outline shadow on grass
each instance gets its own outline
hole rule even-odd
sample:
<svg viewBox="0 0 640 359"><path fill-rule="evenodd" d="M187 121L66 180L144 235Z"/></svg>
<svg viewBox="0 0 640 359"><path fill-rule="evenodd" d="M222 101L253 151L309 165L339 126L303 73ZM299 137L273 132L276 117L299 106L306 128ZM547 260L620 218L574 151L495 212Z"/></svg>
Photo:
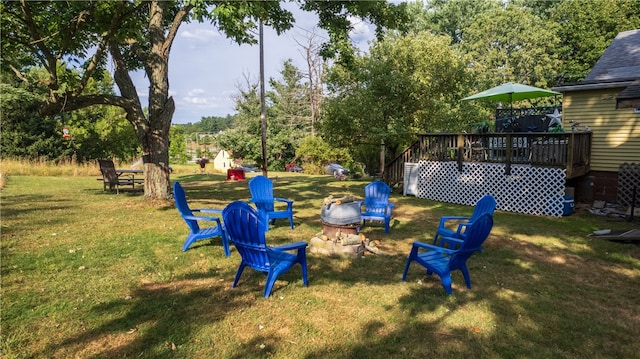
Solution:
<svg viewBox="0 0 640 359"><path fill-rule="evenodd" d="M394 195L391 200L398 204L391 233L384 236L382 226L366 226L366 234L382 239L384 246L402 245L393 253L383 256L368 255L363 259L346 259L308 254L309 285L324 290L334 284L347 287L363 283L407 291L392 303L378 307L380 320L369 320L358 328L353 340L340 340L323 348L315 348L303 356L307 358L525 357L634 357L640 348L634 337L640 327L637 297L640 250L635 245L610 243L583 239L592 228L563 229L562 223L570 224L571 219L535 218L535 226L530 225L532 217L498 212L493 234L485 244L483 253L474 255L468 262L473 288L467 291L459 271L453 275L454 296L447 296L437 276L426 276L422 268L413 263L405 284L400 279L412 239L429 242L440 215L471 213L471 208ZM215 271L187 273L166 283L144 283L135 288L130 299L117 299L94 305L90 309L96 317L113 318L96 327L81 332L34 355L39 358L62 352L80 352L82 357L173 357L188 354L172 351L172 342L179 349L192 341L202 327L226 319L231 311L254 307L262 300L264 276L247 268L236 289L230 289L230 281L214 281ZM274 181L276 196L295 199L293 208L312 213L296 219L296 225L319 226L321 201L326 195L360 194L367 181L337 182L323 178L306 182L291 176L283 176ZM191 175L182 177L189 202L219 207L234 200L246 200L249 196L247 181L224 181L222 176ZM280 335L256 333L226 358L245 358L261 356L284 357ZM277 297L283 282L301 287L300 270L297 266L282 276L274 291ZM219 240L197 242L190 250L223 252ZM236 267L231 264L223 273L224 278L233 278ZM275 226L276 235L285 234L286 221ZM30 210L10 207L12 216ZM17 201L39 201L41 197L26 196ZM589 227L591 221L576 217L575 221ZM239 258L232 246L231 260L237 263ZM216 340L224 340L226 333L220 333ZM549 234L550 228L561 232Z"/></svg>
<svg viewBox="0 0 640 359"><path fill-rule="evenodd" d="M222 284L206 281L206 285L192 276L192 278L181 279L168 283L155 283L142 285L133 292L130 299L120 299L96 305L90 309L94 315L107 317L117 313L115 318L93 329L83 331L45 350L37 357L47 357L60 351L77 352L80 346L84 357L101 357L118 358L143 356L156 358L173 356L171 345L180 346L192 340L191 335L200 327L225 318L228 314L228 307L250 307L254 301L243 300L242 289L233 294ZM92 347L85 347L86 343L91 343Z"/></svg>
<svg viewBox="0 0 640 359"><path fill-rule="evenodd" d="M426 276L420 266L412 265L408 278L409 293L400 297L396 308L404 317L400 325L390 328L382 321L369 321L356 336L361 340L347 345L336 345L307 354L304 358L405 358L448 357L580 357L589 356L624 357L633 356L640 346L631 342L618 340L640 326L640 317L633 315L637 309L619 304L632 303L637 295L635 289L640 287L640 279L624 274L625 269L638 269L638 258L618 264L595 258L591 247L580 253L549 249L530 243L501 238L494 238L487 243L484 253L475 255L469 261L473 290L467 290L459 272L454 273L454 295L447 296L441 286L438 275ZM392 258L394 270L386 270L378 263L374 268L383 269L382 276L397 277L403 258ZM474 313L468 308L483 303L489 308L486 314ZM340 273L329 272L327 278L346 280ZM432 319L424 319L424 313L442 312ZM505 278L500 274L518 268L515 275ZM626 318L611 324L611 318ZM629 245L637 256L638 250ZM416 278L425 283L415 283ZM321 270L330 271L325 265ZM384 284L384 280L373 284Z"/></svg>

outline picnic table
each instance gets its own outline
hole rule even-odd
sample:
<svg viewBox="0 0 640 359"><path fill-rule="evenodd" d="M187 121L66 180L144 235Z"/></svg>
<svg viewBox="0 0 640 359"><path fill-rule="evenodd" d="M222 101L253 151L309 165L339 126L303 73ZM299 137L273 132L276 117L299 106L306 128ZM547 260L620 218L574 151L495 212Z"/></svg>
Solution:
<svg viewBox="0 0 640 359"><path fill-rule="evenodd" d="M134 169L116 169L113 164L113 161L109 160L99 160L101 174L103 176L97 180L103 181L103 190L106 190L107 186L111 190L115 188L117 193L119 193L119 186L131 186L135 191L135 185L144 183L144 178L136 177L136 175L144 174L144 170Z"/></svg>
<svg viewBox="0 0 640 359"><path fill-rule="evenodd" d="M116 174L120 180L124 180L125 185L131 185L133 190L135 188L135 184L144 184L144 171L140 169L115 169ZM135 176L138 175L138 178Z"/></svg>
<svg viewBox="0 0 640 359"><path fill-rule="evenodd" d="M143 178L139 178L137 179L135 178L136 174L139 175L144 173L144 171L140 169L115 169L116 174L119 178L123 175L124 175L128 177L133 181L137 181L139 183L143 182Z"/></svg>

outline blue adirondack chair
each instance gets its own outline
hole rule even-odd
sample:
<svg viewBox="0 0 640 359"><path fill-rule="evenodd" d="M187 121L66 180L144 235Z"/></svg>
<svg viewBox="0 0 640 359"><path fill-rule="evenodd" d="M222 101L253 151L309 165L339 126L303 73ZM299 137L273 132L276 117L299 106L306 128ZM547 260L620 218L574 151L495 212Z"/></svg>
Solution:
<svg viewBox="0 0 640 359"><path fill-rule="evenodd" d="M241 257L241 262L235 277L232 287L235 288L245 267L248 266L267 275L264 293L264 298L269 297L276 280L280 275L299 263L302 268L302 276L304 285L308 287L306 253L307 242L298 242L276 247L271 247L266 244L265 237L265 223L256 210L246 203L241 201L235 201L226 206L222 214L226 231ZM296 254L289 253L290 250L296 250Z"/></svg>
<svg viewBox="0 0 640 359"><path fill-rule="evenodd" d="M173 187L173 193L176 206L180 214L190 228L190 232L183 246L183 251L186 251L194 242L215 237L221 236L224 253L227 257L230 255L229 242L223 226L219 218L206 216L195 216L192 212L221 214L223 210L205 208L201 209L192 209L188 206L184 190L180 183L176 181ZM215 226L201 228L198 223L203 221L214 222Z"/></svg>
<svg viewBox="0 0 640 359"><path fill-rule="evenodd" d="M381 181L375 181L365 186L365 200L359 202L361 207L361 218L363 221L363 226L369 220L381 221L384 223L385 233L389 233L390 229L390 223L392 211L395 205L389 202L389 197L392 189L385 183Z"/></svg>
<svg viewBox="0 0 640 359"><path fill-rule="evenodd" d="M433 241L434 245L446 246L447 243L442 243L442 238L447 237L451 237L464 240L466 237L466 232L470 223L481 217L484 214L488 214L492 217L496 207L496 199L491 195L487 194L480 199L476 204L473 212L470 217L460 216L445 216L441 217L440 222ZM456 230L452 229L452 223L457 223ZM440 239L441 243L437 243Z"/></svg>
<svg viewBox="0 0 640 359"><path fill-rule="evenodd" d="M427 276L433 273L439 274L443 287L448 294L452 294L452 285L451 272L458 270L462 272L467 288L471 289L471 281L466 263L473 253L479 249L488 236L493 226L493 221L492 216L488 214L484 214L469 225L466 231L467 235L466 239L462 240L455 238L445 237L446 241L457 242L459 248L455 249L446 248L430 244L419 242L414 242L405 267L402 277L402 281L406 281L406 276L411 262L415 261L426 269Z"/></svg>
<svg viewBox="0 0 640 359"><path fill-rule="evenodd" d="M265 231L269 231L269 223L274 224L276 219L283 218L288 218L289 220L291 229L294 229L293 216L293 200L274 197L273 192L273 183L265 176L260 175L253 178L249 181L249 186L251 197L250 202L254 203L265 224ZM286 210L275 210L275 201L286 203L287 207Z"/></svg>

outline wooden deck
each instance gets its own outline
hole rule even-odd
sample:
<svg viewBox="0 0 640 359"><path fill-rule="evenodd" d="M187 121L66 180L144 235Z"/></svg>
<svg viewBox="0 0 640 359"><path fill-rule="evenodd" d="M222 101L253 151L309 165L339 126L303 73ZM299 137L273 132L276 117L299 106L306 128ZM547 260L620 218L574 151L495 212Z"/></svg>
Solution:
<svg viewBox="0 0 640 359"><path fill-rule="evenodd" d="M463 162L480 162L503 163L505 167L505 175L511 175L511 166L515 164L549 167L557 167L566 168L566 179L578 177L590 171L590 161L592 136L592 132L562 133L538 132L527 132L525 133L498 133L476 134L457 133L441 134L420 134L418 140L386 166L383 176L385 181L391 185L402 183L404 172L404 163L408 162L429 161L456 161L461 172Z"/></svg>

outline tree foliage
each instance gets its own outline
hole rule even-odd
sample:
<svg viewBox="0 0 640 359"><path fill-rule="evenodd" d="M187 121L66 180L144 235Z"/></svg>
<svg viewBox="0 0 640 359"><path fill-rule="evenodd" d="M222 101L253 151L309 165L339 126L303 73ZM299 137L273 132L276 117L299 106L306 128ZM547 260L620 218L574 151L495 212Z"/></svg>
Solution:
<svg viewBox="0 0 640 359"><path fill-rule="evenodd" d="M323 174L326 165L333 162L339 163L348 168L355 173L360 170L352 158L346 147L338 147L332 146L319 136L308 136L301 141L296 151L296 155L304 165L305 172L311 174Z"/></svg>
<svg viewBox="0 0 640 359"><path fill-rule="evenodd" d="M319 111L318 104L323 80L312 66L302 73L288 62L283 65L282 79L271 81L272 90L267 94L268 150L270 169L282 169L285 163L303 155L315 164L325 156L297 150L317 140L333 149L347 148L350 156L376 169L382 140L390 158L421 132L456 131L468 128L495 106L458 102L462 97L508 80L545 87L582 80L618 32L640 28L640 2L633 0L567 0L563 1L435 0L396 5L381 1L306 1L296 2L302 10L318 13L320 28L327 30L331 41L321 46L307 46L336 60L327 77L328 102ZM56 2L0 1L0 30L2 34L0 72L3 82L2 155L61 158L75 154L78 159L115 156L124 159L141 154L145 165L145 196L153 198L169 198L168 159L177 160L180 138L194 132L225 133L216 139L237 157L262 164L259 96L256 85L248 83L236 100L237 116L205 117L198 123L170 131L175 103L169 94L168 59L179 26L186 21L207 21L237 43L256 43L255 33L260 20L280 33L292 27L293 16L276 1L167 1L152 0L121 2ZM356 54L349 39L353 15L376 25L377 40L366 55ZM142 69L149 80L149 102L143 106L129 73ZM398 33L383 40L388 28L411 29L409 37ZM319 123L323 138L299 142L315 129ZM62 126L70 126L73 141L65 141L59 136ZM321 148L316 151L338 157L343 155Z"/></svg>
<svg viewBox="0 0 640 359"><path fill-rule="evenodd" d="M409 6L409 13L412 20L410 28L413 32L429 31L435 34L449 35L452 44L457 44L462 42L465 38L466 31L476 20L481 15L487 12L497 10L502 7L502 2L498 0L434 0L425 2L423 1L417 1Z"/></svg>
<svg viewBox="0 0 640 359"><path fill-rule="evenodd" d="M174 163L185 164L190 159L187 154L186 147L186 141L185 130L184 126L179 126L175 125L170 128L170 141L169 154L170 160Z"/></svg>
<svg viewBox="0 0 640 359"><path fill-rule="evenodd" d="M272 90L266 93L267 127L267 161L270 170L283 170L286 164L295 159L295 152L300 140L306 136L311 131L309 91L309 87L302 83L303 77L302 73L292 64L291 60L286 60L281 71L281 79L269 79ZM219 144L224 148L232 152L234 157L242 158L251 162L262 163L260 113L260 100L258 90L258 84L252 83L247 79L246 88L241 88L235 99L237 114L235 118L234 128L226 131L218 137Z"/></svg>
<svg viewBox="0 0 640 359"><path fill-rule="evenodd" d="M2 115L0 119L0 124L2 129L1 144L1 154L3 158L11 157L31 159L37 159L42 158L52 160L59 160L71 155L72 151L70 147L66 145L62 135L62 128L57 120L52 117L43 117L39 113L42 98L24 88L14 87L0 82L0 91L2 95L1 107Z"/></svg>
<svg viewBox="0 0 640 359"><path fill-rule="evenodd" d="M377 169L381 140L392 155L412 142L418 133L461 130L464 123L457 119L467 117L459 100L468 89L471 78L462 55L449 45L451 40L446 36L436 36L426 32L405 36L392 36L373 45L370 55L357 57L353 69L335 65L330 71L327 81L330 94L325 103L322 136L333 146L349 147L355 157L363 160L368 168Z"/></svg>
<svg viewBox="0 0 640 359"><path fill-rule="evenodd" d="M40 68L33 68L23 74L25 81L18 82L7 80L2 83L2 111L4 115L0 120L3 134L2 156L17 157L30 159L69 160L84 162L101 158L116 158L122 161L128 161L139 155L139 149L133 130L126 120L122 109L110 106L95 106L71 112L65 112L53 115L43 115L39 112L45 100L47 92L42 80L46 72ZM112 89L113 82L109 74L105 73L104 77L98 81L93 80L88 82L86 91L106 91ZM69 138L63 138L63 127L68 130Z"/></svg>
<svg viewBox="0 0 640 359"><path fill-rule="evenodd" d="M238 43L256 43L254 34L260 21L266 22L279 33L292 27L294 18L278 1L207 1L203 0L173 1L149 0L151 1L19 2L4 1L0 4L3 60L2 70L21 78L24 70L32 66L42 66L49 74L44 80L49 90L45 105L41 107L41 114L51 114L76 110L96 105L110 105L124 109L142 150L145 173L144 195L149 198L170 199L169 162L169 131L176 103L169 94L168 65L172 45L181 24L192 19L211 22L216 28ZM382 27L395 26L401 23L404 7L380 1L372 2L333 2L308 1L299 3L301 9L318 13L321 27L329 32L333 45L325 47L325 55L340 53L342 59L348 59L350 48L347 35L351 27L347 17L351 14L365 18ZM109 56L113 64L114 78L120 94L85 92L88 81L102 76ZM133 70L143 69L149 81L149 101L145 112L130 75ZM67 66L82 69L78 76L67 77L71 72L58 70L58 62L64 59Z"/></svg>
<svg viewBox="0 0 640 359"><path fill-rule="evenodd" d="M466 29L464 40L460 44L461 49L473 59L473 66L479 79L478 83L483 89L505 82L511 81L546 88L553 83L559 63L555 50L555 44L559 42L557 34L557 25L551 22L545 22L535 15L530 8L509 4L505 9L499 8L490 10L476 17L475 21Z"/></svg>
<svg viewBox="0 0 640 359"><path fill-rule="evenodd" d="M557 46L557 53L560 60L559 67L556 72L555 83L573 83L581 80L586 76L609 45L619 32L640 28L640 1L634 0L574 0L570 1L552 2L549 7L544 8L542 3L531 2L530 6L541 6L542 16L550 22L558 24L557 35L561 40Z"/></svg>
<svg viewBox="0 0 640 359"><path fill-rule="evenodd" d="M471 130L471 125L488 116L497 104L486 102L460 103L460 99L493 86L510 81L548 88L568 80L577 81L586 75L618 32L640 27L638 20L640 2L631 0L615 1L606 0L562 1L434 0L409 4L411 23L408 27L412 35L379 41L371 48L371 55L356 58L353 67L334 66L330 71L329 82L330 97L324 109L323 136L334 146L349 146L353 157L372 166L377 161L381 139L386 145L387 157L393 157L419 132ZM431 48L419 44L416 39L427 34L448 35L449 44L441 41ZM529 101L535 105L544 105L553 98Z"/></svg>

